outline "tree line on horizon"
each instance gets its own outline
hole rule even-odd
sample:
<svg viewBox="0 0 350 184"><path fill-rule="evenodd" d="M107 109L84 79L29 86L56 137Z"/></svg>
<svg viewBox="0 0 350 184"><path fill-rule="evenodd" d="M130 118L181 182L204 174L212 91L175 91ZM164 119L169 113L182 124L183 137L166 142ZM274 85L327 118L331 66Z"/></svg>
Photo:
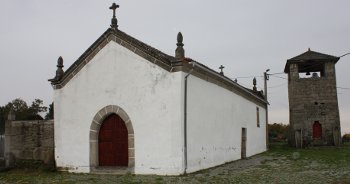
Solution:
<svg viewBox="0 0 350 184"><path fill-rule="evenodd" d="M268 132L269 142L286 142L287 138L288 140L289 125L281 123L274 123L272 124L268 124Z"/></svg>
<svg viewBox="0 0 350 184"><path fill-rule="evenodd" d="M0 106L0 134L3 134L4 132L5 121L8 119L8 115L11 110L14 115L15 115L17 121L18 120L38 120L49 119L53 119L54 115L53 110L53 103L52 103L47 107L43 105L43 100L39 99L34 99L36 100L32 101L31 105L29 106L26 101L25 101L20 98L17 98L3 106ZM40 113L45 113L46 112L45 118L41 116Z"/></svg>

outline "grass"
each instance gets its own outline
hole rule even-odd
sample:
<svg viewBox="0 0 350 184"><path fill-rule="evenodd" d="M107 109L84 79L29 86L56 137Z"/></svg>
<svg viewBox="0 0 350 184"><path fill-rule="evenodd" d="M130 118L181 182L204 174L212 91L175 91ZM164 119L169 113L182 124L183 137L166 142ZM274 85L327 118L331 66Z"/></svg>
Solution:
<svg viewBox="0 0 350 184"><path fill-rule="evenodd" d="M42 169L30 169L22 168L14 169L4 172L0 172L0 184L5 183L58 183L62 184L91 183L148 183L152 184L165 183L345 183L350 183L350 144L346 144L340 148L327 147L317 148L295 149L283 144L278 143L271 145L270 150L264 153L257 155L245 160L241 160L229 163L221 166L182 176L167 176L145 175L134 175L130 174L121 176L107 175L73 174L60 172L56 172Z"/></svg>
<svg viewBox="0 0 350 184"><path fill-rule="evenodd" d="M295 164L299 164L305 162L316 162L327 166L346 167L350 164L350 144L346 143L344 146L336 148L334 147L314 147L303 149L298 149L292 148L284 144L276 144L272 145L270 150L266 153L267 155L283 157L283 156L290 160L294 160Z"/></svg>

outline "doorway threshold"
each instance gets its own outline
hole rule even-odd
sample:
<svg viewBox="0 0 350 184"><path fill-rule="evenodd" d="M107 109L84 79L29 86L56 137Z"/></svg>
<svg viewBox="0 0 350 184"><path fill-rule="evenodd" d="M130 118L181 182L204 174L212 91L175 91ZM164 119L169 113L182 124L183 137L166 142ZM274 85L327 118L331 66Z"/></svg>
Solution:
<svg viewBox="0 0 350 184"><path fill-rule="evenodd" d="M119 175L134 174L134 168L132 167L128 167L110 166L101 166L97 167L91 167L90 172L90 173L95 174L102 174Z"/></svg>

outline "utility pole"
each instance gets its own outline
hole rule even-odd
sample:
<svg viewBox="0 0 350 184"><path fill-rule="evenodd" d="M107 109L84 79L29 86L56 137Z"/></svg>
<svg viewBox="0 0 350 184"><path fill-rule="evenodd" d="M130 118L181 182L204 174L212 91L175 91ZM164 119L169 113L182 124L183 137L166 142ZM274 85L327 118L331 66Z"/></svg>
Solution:
<svg viewBox="0 0 350 184"><path fill-rule="evenodd" d="M267 92L267 80L269 80L269 76L268 75L270 74L266 73L270 71L270 69L267 69L264 73L264 93L265 99L268 103ZM268 127L268 105L269 105L267 102L266 107L266 149L268 149L269 140Z"/></svg>

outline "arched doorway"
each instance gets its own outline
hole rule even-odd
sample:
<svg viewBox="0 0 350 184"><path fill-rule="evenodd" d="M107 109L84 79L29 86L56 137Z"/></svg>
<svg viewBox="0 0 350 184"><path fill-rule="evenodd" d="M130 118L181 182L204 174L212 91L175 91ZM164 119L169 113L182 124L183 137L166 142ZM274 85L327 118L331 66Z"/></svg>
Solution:
<svg viewBox="0 0 350 184"><path fill-rule="evenodd" d="M119 116L115 114L110 114L103 122L100 128L98 142L99 140L99 166L128 166L128 132L125 123Z"/></svg>
<svg viewBox="0 0 350 184"><path fill-rule="evenodd" d="M322 125L318 122L320 121L315 121L313 125L313 138L316 139L320 139L322 136Z"/></svg>
<svg viewBox="0 0 350 184"><path fill-rule="evenodd" d="M114 167L115 170L117 168L121 170L133 173L133 171L135 164L135 152L134 135L134 131L131 120L128 115L124 110L124 109L118 106L114 105L109 105L100 109L95 115L91 123L90 128L89 138L90 142L90 152L89 156L90 158L90 172L93 173L98 169L100 165L99 160L100 156L99 155L99 133L102 126L109 116L114 115L119 116L124 123L127 130L127 142L128 150L127 148L128 160L127 167Z"/></svg>

